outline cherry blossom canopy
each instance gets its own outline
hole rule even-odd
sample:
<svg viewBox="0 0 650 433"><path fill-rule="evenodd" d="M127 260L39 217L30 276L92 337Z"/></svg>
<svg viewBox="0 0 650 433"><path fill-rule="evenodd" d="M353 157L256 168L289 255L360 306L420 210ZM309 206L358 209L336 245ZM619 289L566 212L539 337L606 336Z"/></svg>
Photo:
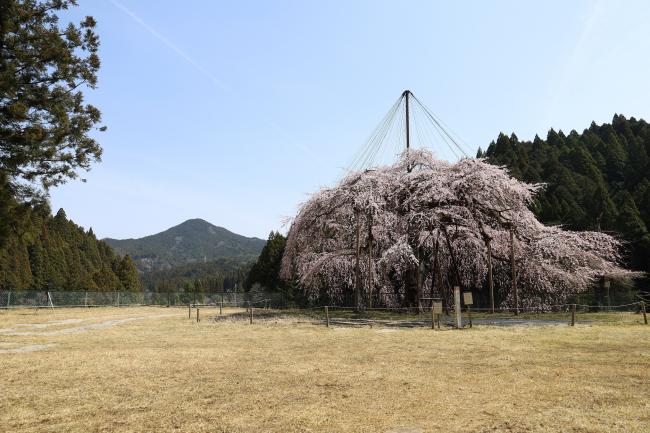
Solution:
<svg viewBox="0 0 650 433"><path fill-rule="evenodd" d="M311 300L335 304L349 302L360 308L374 306L419 306L422 299L440 297L450 304L454 285L473 292L486 306L491 300L504 307L546 308L566 301L570 296L587 290L599 277L633 275L621 267L620 242L608 234L593 232L577 232L546 226L539 222L529 208L536 194L544 185L521 182L511 177L504 168L491 165L480 159L465 158L454 164L439 160L426 150L407 150L394 165L350 174L335 187L321 190L302 205L290 229L282 264L282 277L295 281Z"/></svg>

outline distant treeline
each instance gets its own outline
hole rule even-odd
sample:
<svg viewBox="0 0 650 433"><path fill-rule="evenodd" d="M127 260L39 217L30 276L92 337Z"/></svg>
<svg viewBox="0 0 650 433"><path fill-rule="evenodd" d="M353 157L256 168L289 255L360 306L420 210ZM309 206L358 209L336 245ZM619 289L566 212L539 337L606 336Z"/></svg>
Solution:
<svg viewBox="0 0 650 433"><path fill-rule="evenodd" d="M27 205L14 202L14 211L20 213L20 217L13 220L14 224L0 236L0 290L23 290L28 289L51 290L121 290L134 291L140 289L140 283L134 264L128 256L118 257L107 244L97 239L91 228L87 231L66 218L65 212L61 209L53 217L48 204ZM4 191L0 184L0 194ZM5 195L5 199L11 198Z"/></svg>
<svg viewBox="0 0 650 433"><path fill-rule="evenodd" d="M572 130L567 136L561 131L549 130L545 141L537 136L531 141L521 141L513 134L509 136L502 134L484 152L479 149L478 156L485 157L492 163L507 166L516 178L529 182L542 182L547 184L546 190L539 195L534 210L541 221L548 224L560 224L569 229L582 230L596 230L617 233L629 243L628 265L635 269L650 272L650 174L650 125L643 120L615 115L611 124L598 125L594 123L581 133Z"/></svg>
<svg viewBox="0 0 650 433"><path fill-rule="evenodd" d="M147 272L141 275L144 290L159 292L179 292L216 293L223 292L244 291L247 276L252 263L242 263L241 260L224 258L204 263L190 263L173 267L169 269Z"/></svg>

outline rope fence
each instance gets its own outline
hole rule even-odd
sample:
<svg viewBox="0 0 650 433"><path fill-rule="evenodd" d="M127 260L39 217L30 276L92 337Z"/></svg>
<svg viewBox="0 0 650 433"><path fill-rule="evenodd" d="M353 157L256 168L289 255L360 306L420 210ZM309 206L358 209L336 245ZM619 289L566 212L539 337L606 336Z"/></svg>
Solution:
<svg viewBox="0 0 650 433"><path fill-rule="evenodd" d="M447 312L437 311L433 308L426 310L408 307L388 308L369 308L360 310L346 306L315 306L297 309L283 308L270 308L263 300L247 305L244 311L224 313L223 309L224 305L219 306L219 314L211 318L215 321L230 320L248 321L251 325L256 321L263 323L270 321L275 322L289 318L294 323L307 323L329 327L362 327L405 328L428 327L432 329L471 328L476 325L495 326L530 325L538 326L551 325L567 325L574 326L579 321L585 325L603 319L593 316L606 311L588 311L592 306L577 304L558 304L555 312L534 310L524 311L520 310L516 315L511 308L491 313L488 308L479 310L465 307L457 312L453 309ZM627 308L628 312L636 312L643 316L643 324L648 325L645 301L631 303L606 307L610 311L619 311L623 308ZM192 318L192 309L197 308L197 322L199 315L198 310L204 306L188 304L188 318ZM629 310L632 306L638 308L633 311ZM580 311L577 307L588 307Z"/></svg>

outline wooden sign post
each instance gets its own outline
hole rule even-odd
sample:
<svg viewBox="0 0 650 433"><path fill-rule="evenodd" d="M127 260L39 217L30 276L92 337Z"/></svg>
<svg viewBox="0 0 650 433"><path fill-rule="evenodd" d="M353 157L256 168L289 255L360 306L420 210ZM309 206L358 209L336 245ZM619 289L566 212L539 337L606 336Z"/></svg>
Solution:
<svg viewBox="0 0 650 433"><path fill-rule="evenodd" d="M471 305L473 305L473 300L472 293L470 292L464 292L463 295L463 300L467 308L469 323L470 328L472 328L471 309Z"/></svg>

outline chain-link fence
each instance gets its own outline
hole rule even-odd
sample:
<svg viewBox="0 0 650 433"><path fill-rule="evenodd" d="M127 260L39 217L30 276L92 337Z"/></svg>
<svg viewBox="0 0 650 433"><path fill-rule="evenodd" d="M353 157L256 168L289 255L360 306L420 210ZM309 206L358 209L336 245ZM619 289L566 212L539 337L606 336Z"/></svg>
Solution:
<svg viewBox="0 0 650 433"><path fill-rule="evenodd" d="M439 311L434 311L433 304L421 307L375 308L358 309L347 305L303 305L298 307L281 293L260 291L212 293L190 292L65 291L46 291L28 290L14 291L0 290L0 309L23 308L100 307L147 306L190 306L190 310L208 308L206 313L216 320L242 319L248 321L255 321L287 319L296 322L307 322L332 326L372 326L392 328L435 327L439 329L476 326L549 325L584 324L621 320L622 316L610 313L636 313L625 320L646 323L645 296L638 295L638 301L620 305L600 306L581 304L562 304L539 310L521 308L517 311L513 309L496 309L492 312L488 309L462 304L457 315L455 306L441 306ZM234 307L246 310L226 313L225 309Z"/></svg>
<svg viewBox="0 0 650 433"><path fill-rule="evenodd" d="M287 299L280 293L250 292L245 293L231 292L220 293L182 292L145 292L109 291L78 291L0 290L0 308L11 308L28 307L37 308L48 307L52 308L63 307L137 306L144 305L162 306L195 305L219 305L244 308L250 305L258 306L262 305L266 308L279 308L288 306Z"/></svg>

